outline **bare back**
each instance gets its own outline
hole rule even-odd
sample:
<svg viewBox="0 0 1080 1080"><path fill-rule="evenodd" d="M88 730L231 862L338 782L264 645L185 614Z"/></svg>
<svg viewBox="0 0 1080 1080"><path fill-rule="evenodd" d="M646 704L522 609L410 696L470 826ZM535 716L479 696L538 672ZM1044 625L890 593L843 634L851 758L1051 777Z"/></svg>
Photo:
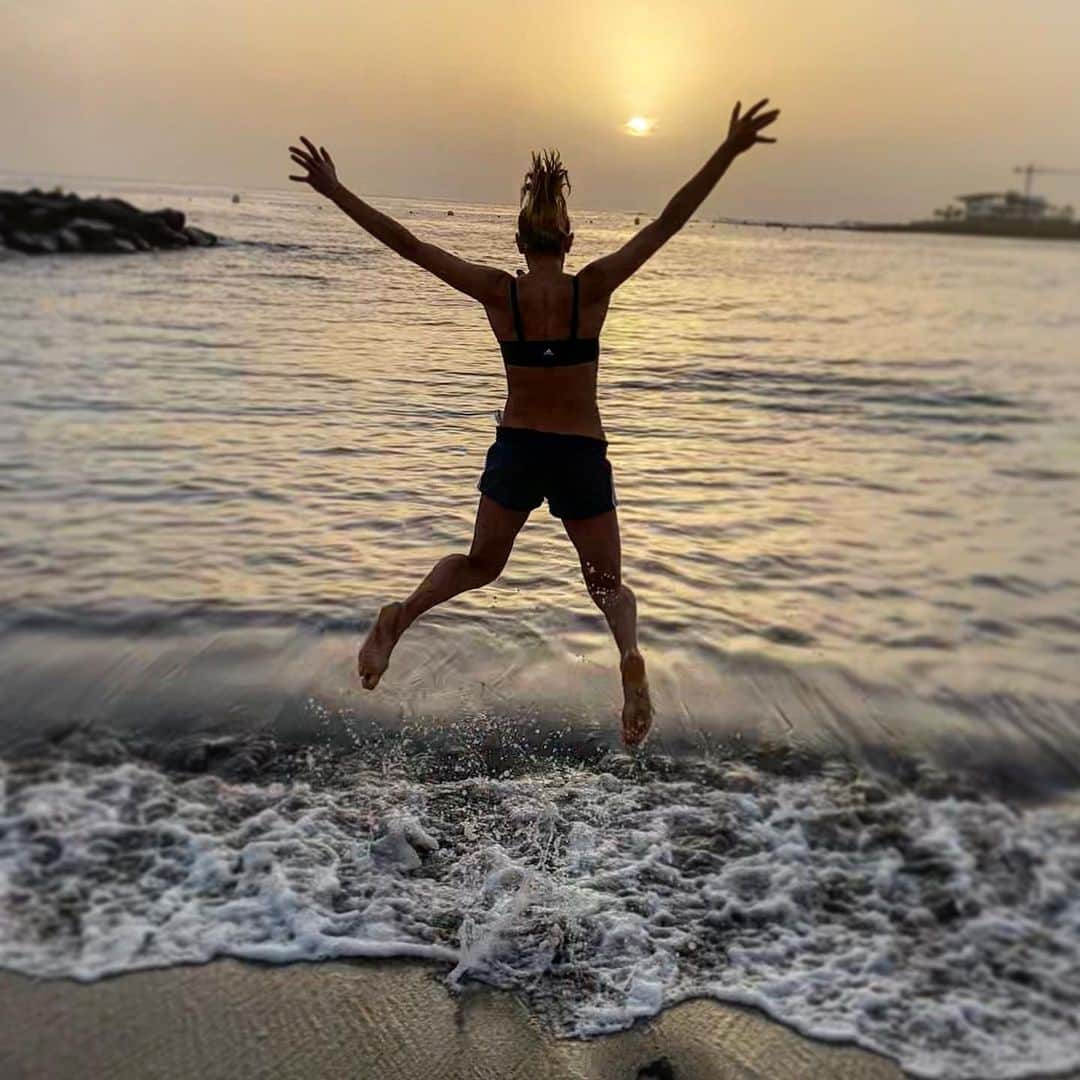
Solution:
<svg viewBox="0 0 1080 1080"><path fill-rule="evenodd" d="M502 421L509 426L604 438L597 402L597 362L564 366L546 367L506 366L508 393ZM525 336L529 339L564 339L569 337L572 290L572 274L539 277L530 273L517 277L518 299ZM501 302L485 303L485 312L497 339L503 341L515 340L515 327L509 299L510 275L506 276ZM610 294L590 303L583 299L580 305L578 335L583 338L597 338L607 315Z"/></svg>

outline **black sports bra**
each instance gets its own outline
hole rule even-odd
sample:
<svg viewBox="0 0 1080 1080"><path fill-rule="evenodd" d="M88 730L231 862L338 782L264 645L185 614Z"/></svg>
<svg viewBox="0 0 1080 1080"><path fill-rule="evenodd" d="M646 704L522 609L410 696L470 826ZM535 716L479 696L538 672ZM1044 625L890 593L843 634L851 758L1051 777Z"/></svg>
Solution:
<svg viewBox="0 0 1080 1080"><path fill-rule="evenodd" d="M571 316L570 337L566 339L549 339L525 340L522 319L518 303L516 278L510 279L510 296L517 340L499 341L504 361L508 365L542 367L572 365L599 361L599 337L579 338L577 334L579 303L579 282L576 274L572 277L573 295Z"/></svg>

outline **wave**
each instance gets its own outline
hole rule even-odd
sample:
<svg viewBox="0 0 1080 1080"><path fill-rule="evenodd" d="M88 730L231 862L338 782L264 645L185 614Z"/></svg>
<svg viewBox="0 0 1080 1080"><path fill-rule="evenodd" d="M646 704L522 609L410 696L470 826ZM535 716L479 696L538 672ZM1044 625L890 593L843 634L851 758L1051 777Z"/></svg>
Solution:
<svg viewBox="0 0 1080 1080"><path fill-rule="evenodd" d="M363 728L365 740L412 729L429 753L437 753L466 718L496 716L508 736L543 740L551 732L615 746L618 684L611 665L556 648L523 633L512 613L464 612L411 638L403 672L411 673L386 693L364 695L354 684L355 649L367 624L343 610L341 617L225 604L127 606L112 610L90 606L13 612L5 623L0 669L7 707L0 728L0 755L36 753L77 730L117 730L164 747L182 736L272 737L289 741L319 739ZM650 745L681 760L717 752L735 739L746 751L782 739L798 743L799 753L863 762L907 782L917 758L966 779L984 794L1028 801L1075 789L1080 779L1080 704L1062 687L1057 693L948 685L898 686L817 657L797 628L772 623L758 628L759 637L782 644L784 656L755 650L725 651L703 641L674 650L650 645L651 682L659 717ZM484 628L494 628L499 648L479 647L473 639ZM1001 636L1012 623L980 628ZM576 634L592 627L584 618Z"/></svg>
<svg viewBox="0 0 1080 1080"><path fill-rule="evenodd" d="M282 747L267 739L191 739L154 747L100 734L76 733L62 747L1 765L0 878L7 917L0 924L0 965L28 974L89 980L116 973L230 956L273 963L348 957L420 956L442 963L450 987L471 979L520 991L539 1015L563 1035L591 1035L623 1028L680 1000L701 995L752 1005L808 1035L857 1043L892 1057L916 1076L1018 1078L1080 1066L1075 1016L1080 990L1080 816L1067 806L1022 809L982 795L930 769L900 781L841 760L779 752L722 750L696 760L614 754L569 733L514 737L496 718L461 724L438 751L418 732L354 730L355 747Z"/></svg>

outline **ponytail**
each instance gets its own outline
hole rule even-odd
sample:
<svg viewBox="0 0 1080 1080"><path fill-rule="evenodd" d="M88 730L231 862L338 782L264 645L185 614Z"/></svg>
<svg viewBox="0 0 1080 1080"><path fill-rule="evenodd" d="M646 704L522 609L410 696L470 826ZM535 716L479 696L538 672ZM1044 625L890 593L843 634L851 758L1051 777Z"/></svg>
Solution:
<svg viewBox="0 0 1080 1080"><path fill-rule="evenodd" d="M562 253L565 239L570 235L570 225L565 196L571 189L567 171L561 161L557 149L532 154L532 164L525 176L521 191L521 207L518 219L518 235L523 246L531 251Z"/></svg>

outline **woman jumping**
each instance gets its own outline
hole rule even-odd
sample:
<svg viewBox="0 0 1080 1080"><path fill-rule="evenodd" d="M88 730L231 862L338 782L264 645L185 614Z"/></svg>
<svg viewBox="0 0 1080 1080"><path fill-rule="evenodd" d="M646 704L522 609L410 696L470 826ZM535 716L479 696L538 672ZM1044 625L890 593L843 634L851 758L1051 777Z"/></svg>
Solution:
<svg viewBox="0 0 1080 1080"><path fill-rule="evenodd" d="M290 147L291 159L307 171L289 179L310 184L379 241L482 304L504 358L508 390L505 407L478 486L481 493L471 550L440 559L408 599L384 605L358 653L358 670L365 688L374 689L388 666L391 652L405 630L423 613L458 594L493 582L504 568L518 532L545 497L577 550L587 591L606 618L619 650L623 689L622 738L629 747L641 743L651 727L652 711L644 661L638 649L635 595L622 581L620 538L611 468L596 398L599 337L612 293L690 219L737 156L758 143L776 142L759 133L776 120L780 110L763 111L766 98L740 116L741 102L734 107L727 138L695 176L674 195L661 214L614 252L597 259L572 276L562 269L573 239L565 198L571 186L557 152L534 154L522 188L516 242L529 270L516 276L492 267L466 261L419 239L398 222L367 204L338 181L331 155L302 136L304 148Z"/></svg>

